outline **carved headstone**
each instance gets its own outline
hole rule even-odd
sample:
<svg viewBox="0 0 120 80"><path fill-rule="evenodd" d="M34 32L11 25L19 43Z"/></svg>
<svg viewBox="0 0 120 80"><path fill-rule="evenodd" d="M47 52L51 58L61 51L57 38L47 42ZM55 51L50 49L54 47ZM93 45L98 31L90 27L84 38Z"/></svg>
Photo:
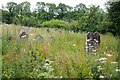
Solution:
<svg viewBox="0 0 120 80"><path fill-rule="evenodd" d="M86 44L86 51L88 52L92 52L98 50L100 45L100 33L99 32L91 33L93 32L89 32L87 33Z"/></svg>

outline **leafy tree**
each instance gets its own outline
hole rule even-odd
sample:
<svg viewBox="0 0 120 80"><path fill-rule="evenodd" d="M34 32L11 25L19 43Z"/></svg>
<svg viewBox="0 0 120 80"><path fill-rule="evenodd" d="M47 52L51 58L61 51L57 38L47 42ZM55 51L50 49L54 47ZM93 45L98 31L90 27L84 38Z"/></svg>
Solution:
<svg viewBox="0 0 120 80"><path fill-rule="evenodd" d="M53 3L46 3L46 5L47 11L46 9L47 13L48 20L54 19L56 16L55 17L56 5Z"/></svg>
<svg viewBox="0 0 120 80"><path fill-rule="evenodd" d="M10 12L14 12L15 8L17 5L17 3L13 2L8 2L6 7L9 11Z"/></svg>
<svg viewBox="0 0 120 80"><path fill-rule="evenodd" d="M27 1L20 3L18 6L20 12L19 13L27 16L31 13L30 6L31 4Z"/></svg>
<svg viewBox="0 0 120 80"><path fill-rule="evenodd" d="M36 11L37 15L36 17L43 22L43 21L47 20L47 13L45 9L47 9L44 7L46 7L44 2L37 2L36 7L37 5L37 7Z"/></svg>
<svg viewBox="0 0 120 80"><path fill-rule="evenodd" d="M64 17L64 15L65 17L71 8L69 6L62 3L60 3L57 7L57 19L61 19L61 21Z"/></svg>
<svg viewBox="0 0 120 80"><path fill-rule="evenodd" d="M108 4L109 5L108 8L109 16L112 23L110 27L109 25L109 31L113 33L115 35L120 35L120 29L119 31L120 25L120 1L113 2L109 1Z"/></svg>
<svg viewBox="0 0 120 80"><path fill-rule="evenodd" d="M12 18L11 13L5 10L2 10L2 20L3 24L4 22L8 24L11 24L12 22L12 20L13 16Z"/></svg>

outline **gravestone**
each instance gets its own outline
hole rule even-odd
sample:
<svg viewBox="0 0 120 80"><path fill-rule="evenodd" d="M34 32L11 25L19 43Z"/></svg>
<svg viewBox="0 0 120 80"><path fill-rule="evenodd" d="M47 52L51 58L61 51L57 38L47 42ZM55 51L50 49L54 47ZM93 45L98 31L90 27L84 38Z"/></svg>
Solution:
<svg viewBox="0 0 120 80"><path fill-rule="evenodd" d="M39 33L35 38L35 40L37 40L41 42L39 43L43 43L44 39Z"/></svg>
<svg viewBox="0 0 120 80"><path fill-rule="evenodd" d="M86 52L93 52L96 51L94 52L98 51L100 44L100 33L99 32L91 33L93 32L89 32L87 33L86 44Z"/></svg>

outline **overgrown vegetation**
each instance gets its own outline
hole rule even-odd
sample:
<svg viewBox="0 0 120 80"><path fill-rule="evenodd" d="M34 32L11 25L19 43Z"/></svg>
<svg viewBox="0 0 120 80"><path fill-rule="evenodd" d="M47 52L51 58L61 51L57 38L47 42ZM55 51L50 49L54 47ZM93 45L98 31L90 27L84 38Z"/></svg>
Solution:
<svg viewBox="0 0 120 80"><path fill-rule="evenodd" d="M2 31L2 34L0 34L0 47L1 45L0 51L2 52L2 56L0 56L0 60L3 60L0 63L0 71L2 71L2 75L0 72L0 78L11 78L9 79L18 78L35 78L39 79L48 78L81 78L79 79L88 78L92 79L105 78L109 78L116 79L120 77L119 73L120 71L118 63L120 62L119 56L120 46L119 34L120 32L119 28L120 26L120 13L120 1L114 2L108 2L107 11L103 10L98 6L91 5L89 8L85 5L81 3L73 7L69 6L65 4L61 3L57 6L53 3L49 3L39 2L36 3L36 7L32 12L30 9L30 3L26 1L19 4L12 2L8 2L7 4L0 12L2 12L2 19L0 19L0 32ZM94 32L97 31L101 33L101 39L100 48L98 52L85 53L86 32L90 31ZM25 27L25 31L28 35L28 38L23 39L19 36L22 31L20 26L29 26Z"/></svg>
<svg viewBox="0 0 120 80"><path fill-rule="evenodd" d="M6 6L1 10L2 12L2 22L4 22L8 24L10 24L12 23L26 26L39 27L49 27L54 28L52 27L65 29L70 30L72 30L76 32L91 31L96 32L94 31L99 31L99 32L104 34L109 32L115 35L118 35L119 31L120 22L119 21L119 16L120 8L119 10L120 5L120 1L110 3L109 1L107 6L108 10L106 11L105 11L98 6L91 5L89 8L85 5L81 3L77 5L75 6L77 7L72 7L65 4L61 3L57 6L53 3L49 3L39 2L36 3L36 7L32 12L30 9L31 4L27 1L26 1L19 4L18 4L14 2L8 2ZM8 10L5 10L6 9Z"/></svg>
<svg viewBox="0 0 120 80"><path fill-rule="evenodd" d="M118 70L118 54L117 49L118 39L109 34L103 35L101 35L101 38L100 51L93 53L87 54L85 51L85 47L86 33L78 33L70 32L58 29L50 29L50 32L46 32L47 28L32 28L30 32L28 32L29 34L29 38L23 40L19 38L20 30L20 26L3 24L2 29L3 27L2 40L2 67L2 77L5 78L38 78L42 79L43 78L81 78L79 79L86 78L117 78L119 77ZM39 39L35 39L35 37L39 34L44 38L43 42L42 43ZM50 39L51 35L55 39L53 40ZM28 27L25 27L25 31L27 31Z"/></svg>

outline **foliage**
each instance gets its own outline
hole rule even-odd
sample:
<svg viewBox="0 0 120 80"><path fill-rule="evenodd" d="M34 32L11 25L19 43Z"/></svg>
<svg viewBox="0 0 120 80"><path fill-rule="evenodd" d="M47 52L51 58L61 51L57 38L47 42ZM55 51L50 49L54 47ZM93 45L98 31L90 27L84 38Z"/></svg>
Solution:
<svg viewBox="0 0 120 80"><path fill-rule="evenodd" d="M55 28L65 28L67 25L67 23L61 20L50 20L52 21L47 21L42 23L41 25L42 27Z"/></svg>
<svg viewBox="0 0 120 80"><path fill-rule="evenodd" d="M118 70L118 59L119 61L118 53L117 49L118 39L116 38L110 34L101 35L100 51L99 49L99 51L95 53L90 53L88 55L85 51L85 47L86 33L75 33L57 29L57 30L53 28L54 29L49 28L50 32L48 33L46 28L32 28L31 32L26 32L29 34L29 38L22 41L19 37L20 31L21 33L20 26L18 25L11 25L3 24L3 31L2 46L2 69L3 75L2 73L2 78L37 78L41 79L46 78L77 78L81 79L88 78L92 79L105 78L117 78L119 77ZM40 39L35 39L36 35L37 35L39 34L44 37L43 38L43 42L42 43L38 40ZM51 37L52 35L55 40L52 40L48 37ZM27 31L28 27L25 27L25 31ZM105 60L101 61L103 57Z"/></svg>
<svg viewBox="0 0 120 80"><path fill-rule="evenodd" d="M86 7L86 5L81 3L77 5L74 7L69 6L65 4L61 3L57 6L53 3L38 2L36 3L36 7L32 12L30 9L31 4L27 1L26 1L19 4L18 4L14 2L8 2L6 6L6 10L3 9L1 10L3 14L2 15L2 22L4 22L8 24L14 23L15 24L27 26L38 27L49 27L60 28L68 30L72 30L75 32L86 32L90 31L94 32L96 31L100 32L104 34L108 32L110 32L114 34L117 34L115 33L120 31L118 30L119 22L119 17L117 17L115 16L117 15L119 16L119 12L120 11L115 8L118 8L119 4L119 2L113 3L110 4L110 7L108 7L108 12L103 10L98 6L92 5L90 7Z"/></svg>
<svg viewBox="0 0 120 80"><path fill-rule="evenodd" d="M109 16L112 23L109 28L110 32L111 32L115 35L120 35L120 29L119 31L120 25L120 8L119 10L120 6L120 1L114 1L116 2L109 1L108 4L109 5L108 8Z"/></svg>

